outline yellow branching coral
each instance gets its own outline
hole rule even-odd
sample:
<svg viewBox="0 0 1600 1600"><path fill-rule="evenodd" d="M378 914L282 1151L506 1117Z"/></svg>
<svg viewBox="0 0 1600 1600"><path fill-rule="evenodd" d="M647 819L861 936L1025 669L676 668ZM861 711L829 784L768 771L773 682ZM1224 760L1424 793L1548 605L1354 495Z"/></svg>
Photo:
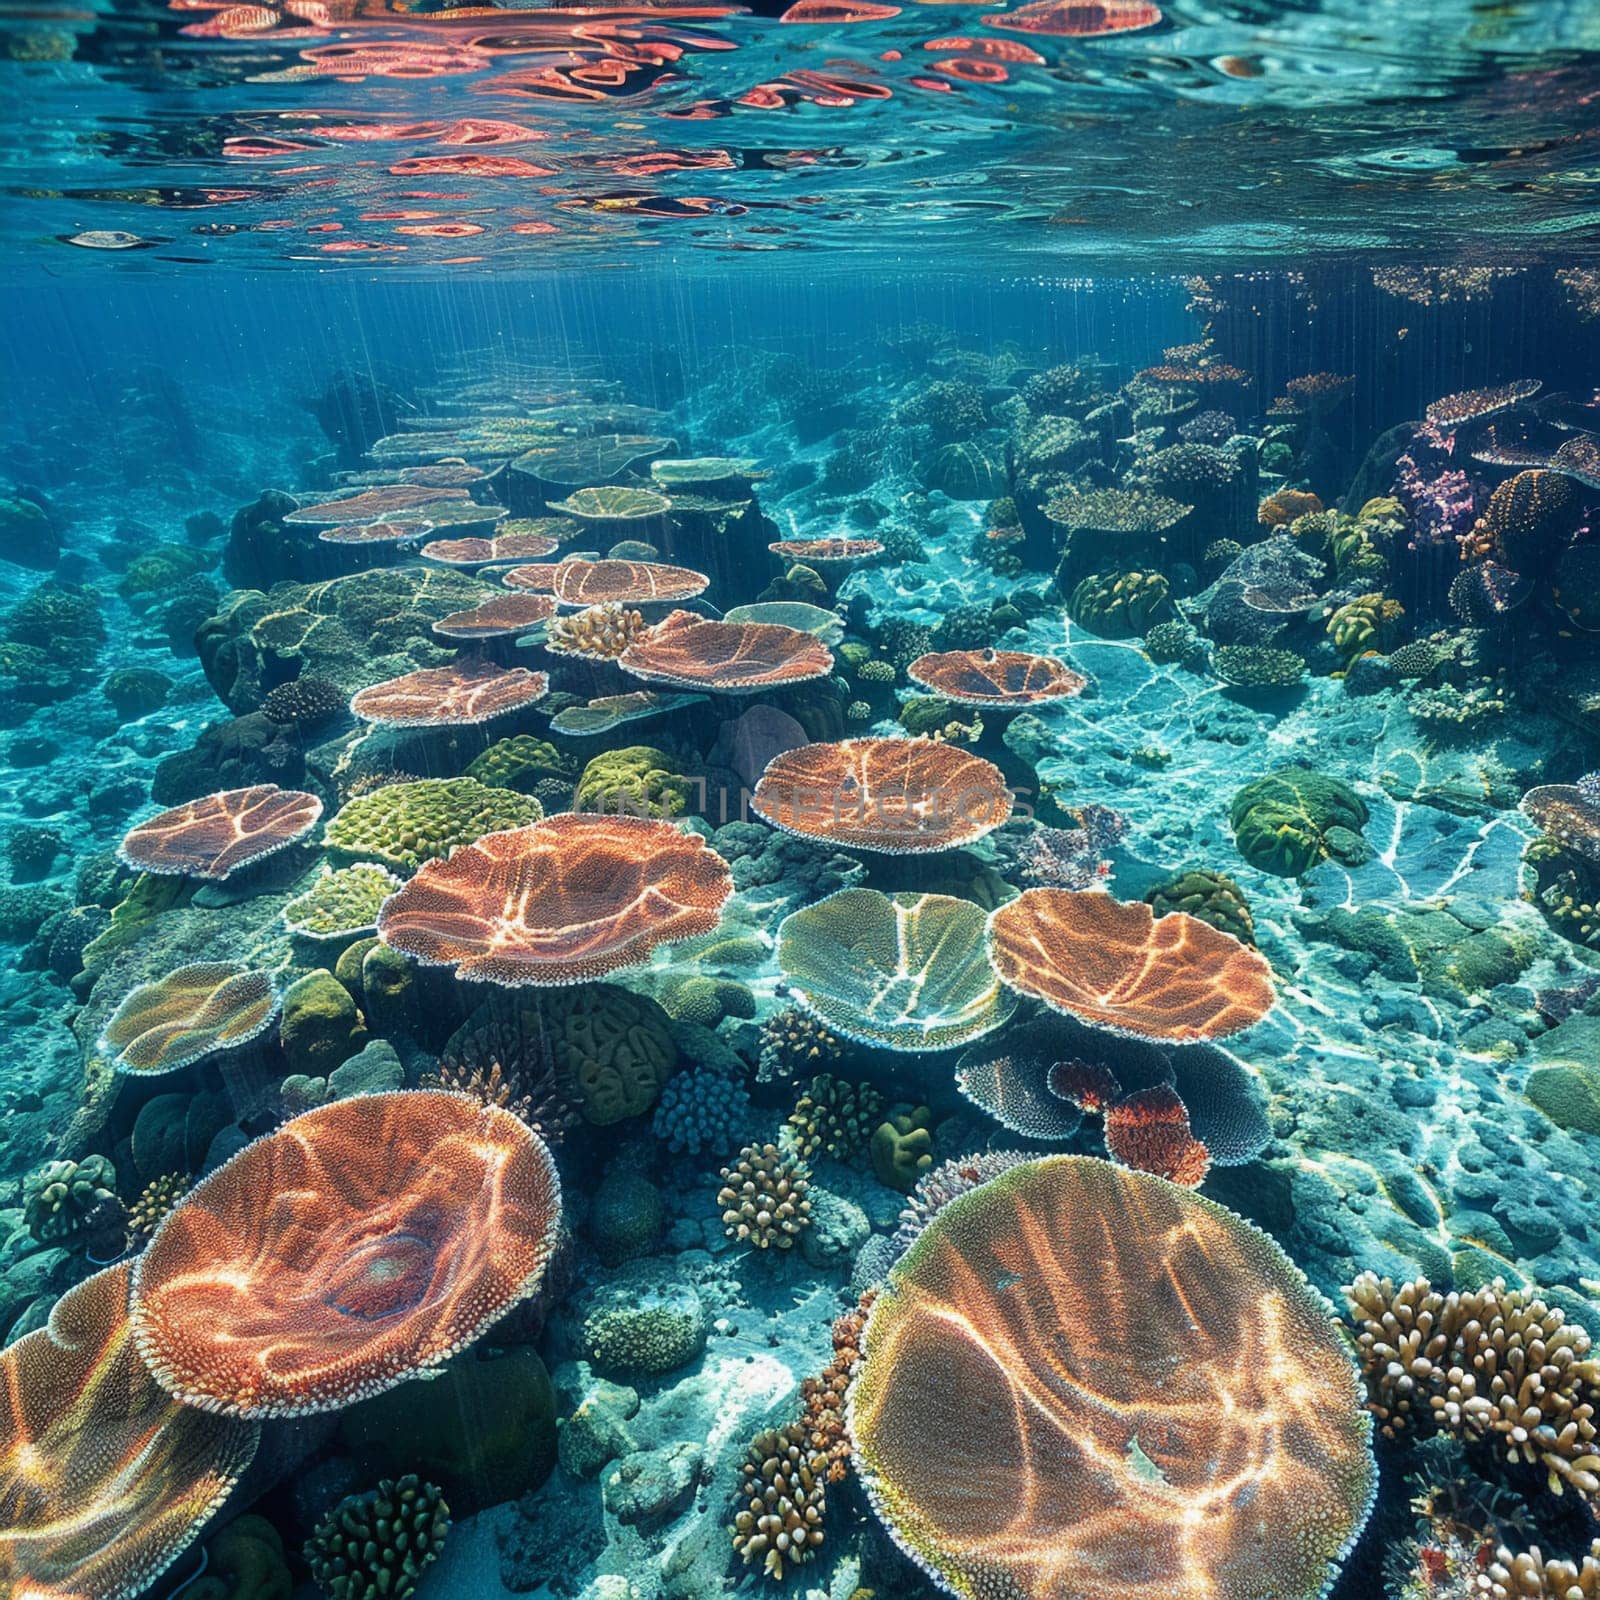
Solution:
<svg viewBox="0 0 1600 1600"><path fill-rule="evenodd" d="M1590 1336L1541 1299L1498 1280L1473 1292L1439 1293L1425 1277L1399 1285L1366 1272L1345 1291L1372 1410L1385 1434L1446 1432L1463 1439L1498 1442L1511 1461L1543 1466L1551 1492L1559 1496L1567 1485L1588 1498L1600 1491L1600 1440L1594 1420L1600 1389L1600 1362L1590 1357Z"/></svg>
<svg viewBox="0 0 1600 1600"><path fill-rule="evenodd" d="M1546 1558L1537 1546L1522 1554L1514 1554L1502 1545L1485 1570L1488 1600L1600 1600L1600 1539L1591 1543L1589 1553L1576 1560Z"/></svg>

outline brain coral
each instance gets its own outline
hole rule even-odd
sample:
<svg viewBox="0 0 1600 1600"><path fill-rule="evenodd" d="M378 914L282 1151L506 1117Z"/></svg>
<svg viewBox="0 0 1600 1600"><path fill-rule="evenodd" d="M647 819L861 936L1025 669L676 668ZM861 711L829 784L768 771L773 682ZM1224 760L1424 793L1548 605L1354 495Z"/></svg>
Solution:
<svg viewBox="0 0 1600 1600"><path fill-rule="evenodd" d="M193 1188L166 1217L134 1269L130 1312L140 1353L163 1388L190 1406L242 1416L284 1416L337 1408L437 1367L539 1286L561 1229L561 1191L553 1160L539 1136L508 1111L459 1095L428 1090L354 1096L309 1111L247 1147Z"/></svg>
<svg viewBox="0 0 1600 1600"><path fill-rule="evenodd" d="M391 784L351 799L328 824L325 841L332 850L347 857L364 858L409 872L431 858L446 856L456 845L471 843L486 834L539 821L544 813L538 801L505 788L491 787L468 776L448 779L427 779Z"/></svg>
<svg viewBox="0 0 1600 1600"><path fill-rule="evenodd" d="M1090 1158L1062 1156L1021 1163L944 1205L915 1239L873 1305L847 1411L854 1459L875 1511L900 1545L937 1584L963 1600L1002 1595L1047 1600L1310 1600L1323 1594L1366 1520L1376 1480L1358 1377L1325 1305L1273 1241L1222 1207L1157 1178Z"/></svg>
<svg viewBox="0 0 1600 1600"><path fill-rule="evenodd" d="M904 893L890 896L869 888L848 888L787 916L778 931L777 956L782 977L801 1005L839 1035L888 1049L923 1051L953 1048L992 1030L1009 1018L1015 1003L1002 988L986 956L984 946L985 912L972 902L945 895Z"/></svg>
<svg viewBox="0 0 1600 1600"><path fill-rule="evenodd" d="M655 948L713 931L734 885L727 864L697 836L664 823L632 816L590 816L565 813L531 826L493 834L428 864L382 908L378 935L387 945L428 965L454 965L459 976L512 985L556 986L582 983L645 960Z"/></svg>
<svg viewBox="0 0 1600 1600"><path fill-rule="evenodd" d="M1287 768L1249 783L1235 795L1228 816L1240 854L1257 869L1283 876L1299 876L1324 860L1336 859L1354 866L1370 853L1359 832L1370 816L1363 800L1347 783L1308 768Z"/></svg>
<svg viewBox="0 0 1600 1600"><path fill-rule="evenodd" d="M1179 911L1158 919L1144 902L1120 902L1103 893L1036 887L992 912L989 923L990 955L1006 984L1092 1026L1161 1042L1181 1043L1220 1038L1254 1025L1268 1013L1276 998L1266 958L1225 932Z"/></svg>
<svg viewBox="0 0 1600 1600"><path fill-rule="evenodd" d="M182 1406L168 1396L147 1372L133 1344L126 1310L130 1268L125 1262L100 1272L65 1292L53 1309L47 1326L25 1335L0 1354L0 1591L19 1600L125 1600L142 1592L189 1545L227 1496L256 1453L256 1425Z"/></svg>

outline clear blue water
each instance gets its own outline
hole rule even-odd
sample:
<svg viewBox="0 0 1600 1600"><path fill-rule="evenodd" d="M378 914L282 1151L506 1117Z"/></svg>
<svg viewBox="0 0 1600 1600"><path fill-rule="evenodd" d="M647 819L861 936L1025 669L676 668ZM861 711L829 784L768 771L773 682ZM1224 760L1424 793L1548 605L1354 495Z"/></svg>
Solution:
<svg viewBox="0 0 1600 1600"><path fill-rule="evenodd" d="M832 4L551 8L93 4L0 12L8 109L0 325L0 1600L702 1600L802 1592L810 1600L1469 1600L1600 1594L1600 1255L1600 260L1594 253L1599 24L1585 5Z"/></svg>

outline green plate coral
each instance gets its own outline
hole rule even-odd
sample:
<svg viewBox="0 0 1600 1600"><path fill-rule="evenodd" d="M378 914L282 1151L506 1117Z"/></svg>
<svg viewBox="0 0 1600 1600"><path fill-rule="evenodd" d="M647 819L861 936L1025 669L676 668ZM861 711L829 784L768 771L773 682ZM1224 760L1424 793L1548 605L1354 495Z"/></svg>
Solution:
<svg viewBox="0 0 1600 1600"><path fill-rule="evenodd" d="M897 1051L950 1049L999 1027L1011 1014L1016 1000L1003 988L988 961L984 945L985 913L971 902L944 895L884 894L872 889L849 888L791 914L778 928L779 970L800 1003L828 1027L847 1038Z"/></svg>
<svg viewBox="0 0 1600 1600"><path fill-rule="evenodd" d="M198 963L179 968L164 977L133 989L113 1013L100 1038L100 1049L113 1056L118 1070L142 1076L172 1072L215 1053L242 1045L262 1034L279 1012L280 997L272 975L229 963Z"/></svg>

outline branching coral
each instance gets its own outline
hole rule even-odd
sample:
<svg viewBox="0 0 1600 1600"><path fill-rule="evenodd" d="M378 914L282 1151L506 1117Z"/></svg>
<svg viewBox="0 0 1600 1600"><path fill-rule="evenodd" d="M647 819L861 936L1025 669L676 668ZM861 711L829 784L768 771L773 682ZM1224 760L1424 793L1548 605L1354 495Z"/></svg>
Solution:
<svg viewBox="0 0 1600 1600"><path fill-rule="evenodd" d="M762 1025L757 1081L763 1083L786 1078L832 1064L843 1051L842 1041L822 1023L796 1007L790 1006L773 1013Z"/></svg>
<svg viewBox="0 0 1600 1600"><path fill-rule="evenodd" d="M1536 1295L1496 1280L1476 1291L1438 1292L1425 1277L1403 1284L1365 1272L1345 1292L1372 1412L1386 1435L1445 1433L1498 1446L1510 1462L1542 1466L1550 1492L1560 1496L1568 1486L1590 1500L1600 1491L1600 1445L1594 1418L1600 1391L1600 1361L1590 1356L1590 1335Z"/></svg>
<svg viewBox="0 0 1600 1600"><path fill-rule="evenodd" d="M795 1144L802 1159L809 1159L819 1151L836 1159L846 1159L865 1146L882 1116L885 1101L870 1084L857 1084L822 1073L813 1077L790 1114L787 1125L793 1132Z"/></svg>
<svg viewBox="0 0 1600 1600"><path fill-rule="evenodd" d="M868 1292L857 1306L833 1322L832 1334L834 1356L818 1375L804 1379L801 1386L808 1444L816 1457L825 1459L828 1482L841 1482L848 1473L850 1446L845 1423L845 1400L851 1379L862 1358L861 1346L867 1313L875 1296Z"/></svg>
<svg viewBox="0 0 1600 1600"><path fill-rule="evenodd" d="M450 1527L449 1510L439 1489L412 1474L396 1480L382 1480L373 1491L344 1498L316 1527L303 1552L315 1580L329 1600L406 1600L414 1591L423 1571L438 1557Z"/></svg>
<svg viewBox="0 0 1600 1600"><path fill-rule="evenodd" d="M624 609L620 603L609 603L590 607L573 615L553 618L547 626L545 648L554 654L576 656L597 660L615 660L644 634L646 627L642 614L636 610Z"/></svg>
<svg viewBox="0 0 1600 1600"><path fill-rule="evenodd" d="M781 1584L791 1568L814 1560L824 1537L827 1455L810 1449L805 1428L797 1421L779 1429L760 1432L752 1440L741 1469L740 1504L732 1529L733 1546L747 1565L759 1560L766 1575Z"/></svg>
<svg viewBox="0 0 1600 1600"><path fill-rule="evenodd" d="M717 1196L726 1234L737 1243L750 1243L758 1248L788 1250L812 1220L809 1192L809 1171L803 1161L771 1144L746 1146L733 1166L722 1169L723 1186Z"/></svg>

